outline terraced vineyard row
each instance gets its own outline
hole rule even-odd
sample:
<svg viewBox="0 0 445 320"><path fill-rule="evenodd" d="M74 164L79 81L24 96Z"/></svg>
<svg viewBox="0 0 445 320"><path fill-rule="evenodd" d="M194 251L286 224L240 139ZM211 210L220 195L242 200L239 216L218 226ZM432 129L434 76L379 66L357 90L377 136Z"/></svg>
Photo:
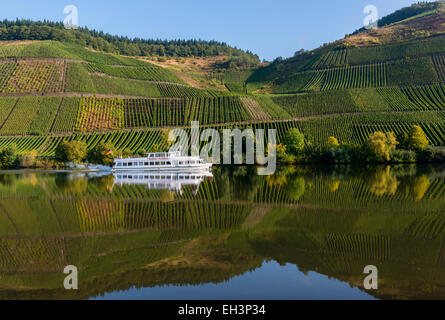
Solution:
<svg viewBox="0 0 445 320"><path fill-rule="evenodd" d="M345 65L347 61L348 50L346 49L340 49L338 50L334 50L330 51L322 56L313 66L314 69L330 67L341 66Z"/></svg>
<svg viewBox="0 0 445 320"><path fill-rule="evenodd" d="M423 128L430 142L435 145L445 145L445 123L440 112L431 113L408 112L397 114L367 114L347 115L318 118L302 121L294 121L256 124L252 127L268 130L269 129L276 129L279 142L290 128L297 128L304 133L307 139L314 145L321 147L325 146L329 137L334 136L338 138L340 142L352 145L363 145L371 133L378 131L389 132L391 131L398 135L409 132L414 124L418 124Z"/></svg>
<svg viewBox="0 0 445 320"><path fill-rule="evenodd" d="M109 65L89 63L87 66L87 70L91 73L101 73L116 77L132 79L155 81L164 82L175 82L182 83L175 75L165 69L152 65L148 65L141 67L110 66Z"/></svg>
<svg viewBox="0 0 445 320"><path fill-rule="evenodd" d="M445 85L436 85L434 86L412 87L407 88L403 88L402 91L409 99L413 104L417 106L419 110L445 110Z"/></svg>
<svg viewBox="0 0 445 320"><path fill-rule="evenodd" d="M70 98L64 97L59 107L57 115L50 130L52 132L72 132L75 130L76 126L78 113L81 99L79 98Z"/></svg>
<svg viewBox="0 0 445 320"><path fill-rule="evenodd" d="M7 87L8 82L11 76L14 72L18 65L16 62L10 61L3 61L1 62L0 63L0 88L3 88Z"/></svg>
<svg viewBox="0 0 445 320"><path fill-rule="evenodd" d="M285 83L281 85L281 89L282 93L290 92L305 91L322 91L355 88L367 88L386 87L388 83L387 76L387 63L377 63L375 64L353 66L333 67L300 73L288 79Z"/></svg>
<svg viewBox="0 0 445 320"><path fill-rule="evenodd" d="M219 97L217 98L195 98L188 101L189 105L190 115L189 117L190 121L198 121L202 124L212 124L244 121L251 118L244 107L240 97Z"/></svg>
<svg viewBox="0 0 445 320"><path fill-rule="evenodd" d="M106 130L110 130L122 128L124 123L124 103L122 99L114 98L101 98L91 97L82 99L80 104L76 127L78 131L82 132Z"/></svg>
<svg viewBox="0 0 445 320"><path fill-rule="evenodd" d="M187 99L130 99L125 101L124 113L125 115L125 121L124 125L126 128L149 127L172 126L180 126L186 124L188 116Z"/></svg>
<svg viewBox="0 0 445 320"><path fill-rule="evenodd" d="M321 71L314 71L312 76L308 83L304 86L303 86L301 90L304 91L320 91L323 85L325 77L325 72Z"/></svg>
<svg viewBox="0 0 445 320"><path fill-rule="evenodd" d="M349 88L360 88L381 87L385 87L387 84L387 78L386 76L387 72L385 63L377 63L379 64L364 65L331 69L324 71L325 74L321 90L331 90Z"/></svg>
<svg viewBox="0 0 445 320"><path fill-rule="evenodd" d="M436 55L438 56L433 56L432 60L437 74L440 81L443 82L445 81L445 55Z"/></svg>
<svg viewBox="0 0 445 320"><path fill-rule="evenodd" d="M293 117L300 117L317 115L341 113L360 112L364 112L387 111L391 110L391 104L383 98L377 89L371 88L367 89L354 89L317 92L292 95L277 95L270 98L276 104L280 106L284 109Z"/></svg>
<svg viewBox="0 0 445 320"><path fill-rule="evenodd" d="M213 90L207 90L199 89L183 85L178 85L166 83L157 83L157 86L160 92L162 97L170 97L174 98L176 97L187 98L210 97L216 97L220 96L225 95L225 93Z"/></svg>
<svg viewBox="0 0 445 320"><path fill-rule="evenodd" d="M307 140L317 147L325 146L329 137L334 136L338 138L340 142L353 145L362 145L372 132L379 131L387 132L391 131L398 135L408 132L414 124L420 125L433 145L445 145L445 124L444 115L439 112L416 112L390 114L364 114L336 116L317 118L301 121L269 122L248 125L256 129L272 129L277 129L278 142L290 128L297 128L305 134ZM119 149L129 149L135 152L142 150L150 151L153 146L164 147L166 142L160 130L133 130L131 131L116 131L105 133L83 134L63 136L33 137L6 137L0 138L0 149L9 143L15 143L20 146L20 151L24 152L32 150L38 150L41 156L52 156L58 144L63 140L81 140L86 142L89 148L93 147L100 141L111 141ZM217 129L222 130L223 126ZM247 126L243 125L241 129Z"/></svg>
<svg viewBox="0 0 445 320"><path fill-rule="evenodd" d="M55 97L48 98L38 97L22 97L14 100L10 98L4 101L10 103L6 110L10 110L9 114L5 120L0 130L0 134L5 135L20 134L49 132L51 125L57 114L57 110L61 100L61 98Z"/></svg>
<svg viewBox="0 0 445 320"><path fill-rule="evenodd" d="M250 118L254 120L268 120L272 119L270 115L263 109L258 101L253 98L249 97L241 97L241 100L243 104L247 110L250 115Z"/></svg>
<svg viewBox="0 0 445 320"><path fill-rule="evenodd" d="M65 72L65 62L62 60L29 60L31 61L7 62L2 64L1 66L4 71L0 77L0 92L5 93L33 93L56 92L61 92L64 90L63 85L63 79Z"/></svg>

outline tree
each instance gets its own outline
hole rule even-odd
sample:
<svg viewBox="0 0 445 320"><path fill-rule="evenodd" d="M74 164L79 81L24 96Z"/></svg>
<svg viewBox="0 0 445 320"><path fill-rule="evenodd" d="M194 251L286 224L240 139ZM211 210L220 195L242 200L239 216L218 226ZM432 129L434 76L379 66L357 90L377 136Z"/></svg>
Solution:
<svg viewBox="0 0 445 320"><path fill-rule="evenodd" d="M34 150L20 156L19 159L20 167L27 168L35 166L36 162L37 154L38 153Z"/></svg>
<svg viewBox="0 0 445 320"><path fill-rule="evenodd" d="M332 136L328 138L327 147L330 148L335 147L333 148L339 147L339 143L337 139L338 138L336 138Z"/></svg>
<svg viewBox="0 0 445 320"><path fill-rule="evenodd" d="M302 151L305 146L305 139L304 134L301 133L298 129L294 128L289 130L288 130L286 134L283 138L283 142L286 147L287 148L285 149L294 154L297 154Z"/></svg>
<svg viewBox="0 0 445 320"><path fill-rule="evenodd" d="M368 156L373 160L386 162L385 161L391 161L390 152L395 149L398 144L393 132L384 133L380 131L377 131L370 135L366 144L368 151Z"/></svg>
<svg viewBox="0 0 445 320"><path fill-rule="evenodd" d="M94 148L88 151L87 155L87 159L89 163L108 166L112 166L113 164L115 154L116 156L116 151L112 143L110 142L104 143L106 142L99 142Z"/></svg>
<svg viewBox="0 0 445 320"><path fill-rule="evenodd" d="M57 147L55 153L56 160L62 162L70 162L79 163L83 162L87 155L87 147L86 143L82 141L77 141L75 140L70 142L66 141L62 141Z"/></svg>
<svg viewBox="0 0 445 320"><path fill-rule="evenodd" d="M0 165L3 169L14 168L18 167L19 163L19 158L17 149L15 144L13 144L0 151Z"/></svg>
<svg viewBox="0 0 445 320"><path fill-rule="evenodd" d="M428 147L429 143L425 133L421 127L417 125L416 125L410 130L408 138L408 147L413 150L420 151L425 149Z"/></svg>

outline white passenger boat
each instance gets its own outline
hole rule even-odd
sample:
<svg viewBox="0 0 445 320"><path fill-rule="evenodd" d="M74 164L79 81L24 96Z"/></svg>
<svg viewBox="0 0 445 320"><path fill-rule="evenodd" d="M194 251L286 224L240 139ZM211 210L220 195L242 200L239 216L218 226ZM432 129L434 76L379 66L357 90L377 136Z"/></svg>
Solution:
<svg viewBox="0 0 445 320"><path fill-rule="evenodd" d="M208 171L182 171L170 172L166 171L158 172L153 171L147 172L129 172L119 171L114 173L114 184L119 186L128 185L145 185L148 189L159 190L165 190L174 191L182 194L182 187L189 186L193 188L195 195L198 191L199 185L206 180L213 178L213 174Z"/></svg>
<svg viewBox="0 0 445 320"><path fill-rule="evenodd" d="M159 171L185 171L183 170L192 171L210 171L212 164L205 161L199 157L188 156L184 156L178 151L173 152L161 153L151 153L147 154L147 157L133 158L120 158L114 159L113 172L126 171L124 172Z"/></svg>

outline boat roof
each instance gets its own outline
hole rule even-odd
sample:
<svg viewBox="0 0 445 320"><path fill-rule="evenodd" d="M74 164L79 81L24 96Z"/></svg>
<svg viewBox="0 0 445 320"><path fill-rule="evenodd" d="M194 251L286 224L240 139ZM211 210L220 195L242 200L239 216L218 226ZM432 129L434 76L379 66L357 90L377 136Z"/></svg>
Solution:
<svg viewBox="0 0 445 320"><path fill-rule="evenodd" d="M139 157L117 158L113 160L119 160L134 160L132 161L146 160L150 159L151 160L155 160L159 159L162 160L166 160L174 158L176 160L198 160L202 159L198 156L190 156L182 155L179 151L177 152L153 153L148 153L146 157Z"/></svg>

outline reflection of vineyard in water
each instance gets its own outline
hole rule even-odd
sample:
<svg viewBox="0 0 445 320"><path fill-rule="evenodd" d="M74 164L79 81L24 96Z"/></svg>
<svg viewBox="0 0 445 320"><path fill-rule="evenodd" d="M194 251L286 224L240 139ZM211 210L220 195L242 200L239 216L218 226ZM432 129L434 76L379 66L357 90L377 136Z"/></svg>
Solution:
<svg viewBox="0 0 445 320"><path fill-rule="evenodd" d="M442 287L445 283L442 273L445 263L445 171L439 167L423 168L401 166L358 169L350 167L330 169L283 169L270 177L256 176L251 168L214 169L214 179L202 182L196 195L193 188L184 188L182 194L150 189L143 185L113 185L113 176L88 179L82 176L28 173L19 175L10 174L0 175L0 273L0 297L8 297L65 295L93 296L103 292L142 286L220 282L260 266L262 261L269 259L296 264L301 270L314 270L356 285L360 284L364 265L377 264L384 284L377 294L381 297L445 297ZM61 270L70 263L79 267L85 290L68 294L59 288L64 276Z"/></svg>

